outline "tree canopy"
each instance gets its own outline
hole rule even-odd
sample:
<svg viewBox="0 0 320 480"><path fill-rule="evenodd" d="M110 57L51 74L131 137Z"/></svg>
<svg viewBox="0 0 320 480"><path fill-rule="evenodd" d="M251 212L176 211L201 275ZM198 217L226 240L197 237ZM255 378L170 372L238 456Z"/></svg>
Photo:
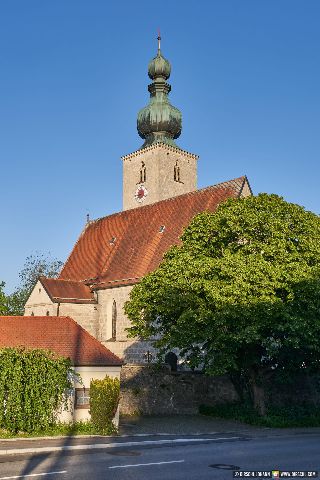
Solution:
<svg viewBox="0 0 320 480"><path fill-rule="evenodd" d="M124 310L133 322L128 335L155 339L156 346L164 353L175 348L179 350L181 357L192 367L202 366L208 374L231 374L250 373L253 384L262 372L279 370L312 369L319 369L320 345L320 218L302 207L285 201L276 195L261 194L241 199L230 199L219 206L215 213L203 212L194 218L181 237L182 243L170 249L158 269L146 276L132 291Z"/></svg>
<svg viewBox="0 0 320 480"><path fill-rule="evenodd" d="M31 255L27 258L23 267L19 274L20 283L13 293L7 297L7 315L24 315L24 307L27 300L39 277L40 276L45 276L51 278L57 277L63 264L61 261L51 257L50 254L36 253Z"/></svg>
<svg viewBox="0 0 320 480"><path fill-rule="evenodd" d="M8 303L7 298L3 290L5 283L4 282L0 282L0 315L7 315L8 313Z"/></svg>

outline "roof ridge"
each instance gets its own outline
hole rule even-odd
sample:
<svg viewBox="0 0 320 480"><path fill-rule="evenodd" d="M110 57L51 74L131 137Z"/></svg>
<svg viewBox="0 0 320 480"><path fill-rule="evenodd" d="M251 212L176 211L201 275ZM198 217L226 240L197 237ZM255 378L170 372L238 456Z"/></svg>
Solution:
<svg viewBox="0 0 320 480"><path fill-rule="evenodd" d="M185 197L197 194L200 192L203 192L210 189L217 188L221 187L225 185L226 186L232 182L243 181L247 177L245 175L226 181L222 182L195 190L179 195L165 199L161 200L157 202L145 205L135 207L130 209L124 210L107 215L103 217L100 217L94 220L91 220L87 228L90 228L90 226L95 224L106 218L110 218L114 216L125 215L129 212L152 208L156 205L162 204L166 202L170 202L174 201L179 198ZM82 231L78 239L79 240L83 233ZM238 186L241 187L241 185Z"/></svg>
<svg viewBox="0 0 320 480"><path fill-rule="evenodd" d="M75 280L65 279L49 277L41 276L40 275L39 280L41 279L57 281L62 282L76 283L81 284L87 286L84 280Z"/></svg>
<svg viewBox="0 0 320 480"><path fill-rule="evenodd" d="M43 318L47 319L62 318L70 318L72 317L65 316L49 315L51 316L41 315L0 315L0 319L3 318L10 318L19 319L17 318L24 319L32 319Z"/></svg>

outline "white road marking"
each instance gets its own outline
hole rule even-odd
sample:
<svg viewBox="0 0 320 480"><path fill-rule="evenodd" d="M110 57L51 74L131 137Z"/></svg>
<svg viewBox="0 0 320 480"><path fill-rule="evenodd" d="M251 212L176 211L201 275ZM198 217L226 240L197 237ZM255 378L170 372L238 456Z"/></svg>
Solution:
<svg viewBox="0 0 320 480"><path fill-rule="evenodd" d="M67 473L67 471L58 471L54 472L50 472L34 474L30 474L24 475L0 477L0 480L7 480L23 478L34 477L50 475L58 474Z"/></svg>
<svg viewBox="0 0 320 480"><path fill-rule="evenodd" d="M182 463L186 460L177 460L175 461L171 461L155 462L149 463L133 464L114 466L108 467L109 469L122 468L138 467L143 466L158 465L169 464L178 463Z"/></svg>
<svg viewBox="0 0 320 480"><path fill-rule="evenodd" d="M104 449L129 447L134 446L165 444L174 444L194 442L215 442L223 440L239 440L242 438L238 436L230 437L204 438L180 438L174 439L152 440L124 442L119 442L88 444L84 444L69 446L52 446L31 448L15 449L6 449L0 450L0 455L5 455L9 454L13 455L18 454L43 453L50 453L74 450L85 450Z"/></svg>

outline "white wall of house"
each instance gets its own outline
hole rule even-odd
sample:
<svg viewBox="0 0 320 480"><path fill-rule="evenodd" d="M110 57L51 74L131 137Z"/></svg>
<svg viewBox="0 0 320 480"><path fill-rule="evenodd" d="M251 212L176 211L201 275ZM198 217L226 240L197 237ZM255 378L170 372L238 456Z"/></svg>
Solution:
<svg viewBox="0 0 320 480"><path fill-rule="evenodd" d="M63 422L68 422L83 421L90 420L89 408L77 408L75 405L75 389L90 389L90 383L92 379L104 379L106 375L112 378L116 378L120 379L121 366L102 366L96 367L84 366L80 367L75 367L75 371L79 374L82 380L82 383L76 382L74 386L74 394L70 402L69 410L65 411L65 410L60 413L58 419ZM119 422L119 407L113 421L116 426L118 426Z"/></svg>

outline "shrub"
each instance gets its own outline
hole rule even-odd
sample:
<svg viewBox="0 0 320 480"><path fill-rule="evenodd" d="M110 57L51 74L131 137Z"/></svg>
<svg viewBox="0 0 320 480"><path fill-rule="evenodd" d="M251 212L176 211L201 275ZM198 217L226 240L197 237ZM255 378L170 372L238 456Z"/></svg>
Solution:
<svg viewBox="0 0 320 480"><path fill-rule="evenodd" d="M37 349L5 348L0 350L0 427L14 433L21 431L30 433L44 429L55 424L59 408L67 408L68 398L66 392L73 387L71 381L73 371L69 360L61 357L57 357L53 352Z"/></svg>
<svg viewBox="0 0 320 480"><path fill-rule="evenodd" d="M103 380L95 379L91 380L90 387L90 411L92 423L99 432L105 434L115 433L116 429L112 422L118 407L120 395L120 383L119 379L106 376Z"/></svg>
<svg viewBox="0 0 320 480"><path fill-rule="evenodd" d="M299 427L320 427L320 406L303 404L284 407L279 407L271 406L268 408L265 416L259 416L254 408L250 405L238 403L233 404L227 404L211 406L203 405L199 406L199 413L204 415L235 420L254 425L276 428Z"/></svg>

